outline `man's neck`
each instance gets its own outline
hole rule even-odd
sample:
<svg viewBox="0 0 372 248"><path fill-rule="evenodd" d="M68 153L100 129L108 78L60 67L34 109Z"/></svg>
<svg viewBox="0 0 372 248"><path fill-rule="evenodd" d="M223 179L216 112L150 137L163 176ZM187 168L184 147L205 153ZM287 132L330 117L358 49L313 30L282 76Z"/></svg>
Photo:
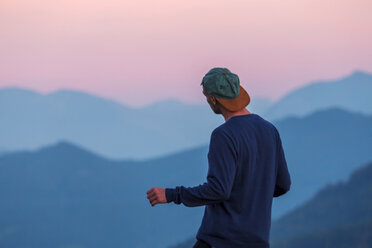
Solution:
<svg viewBox="0 0 372 248"><path fill-rule="evenodd" d="M225 120L225 122L229 119L234 116L244 115L251 114L251 112L250 112L245 108L244 108L241 110L233 112L227 111L222 111L222 114Z"/></svg>

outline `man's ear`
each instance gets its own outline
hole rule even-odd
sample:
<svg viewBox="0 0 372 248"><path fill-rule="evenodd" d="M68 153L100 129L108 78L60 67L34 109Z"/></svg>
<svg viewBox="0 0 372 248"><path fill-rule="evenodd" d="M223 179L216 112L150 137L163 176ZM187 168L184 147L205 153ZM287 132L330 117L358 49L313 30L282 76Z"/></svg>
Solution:
<svg viewBox="0 0 372 248"><path fill-rule="evenodd" d="M217 101L215 97L211 96L211 99L214 105L216 105Z"/></svg>

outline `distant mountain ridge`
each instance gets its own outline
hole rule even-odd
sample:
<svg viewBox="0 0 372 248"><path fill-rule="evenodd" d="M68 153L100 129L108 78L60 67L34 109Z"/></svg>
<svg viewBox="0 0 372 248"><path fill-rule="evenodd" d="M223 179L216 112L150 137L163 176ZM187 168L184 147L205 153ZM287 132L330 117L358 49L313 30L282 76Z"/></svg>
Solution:
<svg viewBox="0 0 372 248"><path fill-rule="evenodd" d="M360 71L355 71L354 73L344 78L335 80L314 82L290 92L275 103L265 112L264 116L271 120L276 120L290 116L304 116L316 111L327 109L332 107L336 107L355 112L367 114L372 114L372 74Z"/></svg>
<svg viewBox="0 0 372 248"><path fill-rule="evenodd" d="M372 221L369 220L358 223L345 225L341 225L327 230L318 231L314 231L310 233L295 237L287 241L280 242L278 243L274 243L273 248L314 248L312 247L323 248L335 247L344 248L367 248L372 247Z"/></svg>
<svg viewBox="0 0 372 248"><path fill-rule="evenodd" d="M129 108L111 100L99 98L89 94L64 90L45 95L30 91L15 89L0 90L0 115L2 119L2 129L0 129L0 145L9 150L32 149L51 144L61 140L65 140L85 147L107 157L116 158L133 158L144 159L170 153L204 144L208 141L210 130L221 121L218 117L209 112L208 106L190 105L183 105L182 109L175 110L170 104L169 113L163 109L157 109L155 105L153 111L151 106L141 109ZM199 126L198 121L204 122L206 125ZM194 119L190 117L190 113L194 114Z"/></svg>
<svg viewBox="0 0 372 248"><path fill-rule="evenodd" d="M90 94L74 91L62 90L47 94L40 94L32 91L15 88L0 89L0 116L2 124L0 131L0 147L11 150L33 149L51 144L61 140L65 140L85 147L101 155L112 158L127 158L146 159L188 149L208 143L212 130L223 122L223 118L214 114L207 103L203 104L185 104L174 99L162 101L142 108L130 108L112 100L98 97ZM257 99L256 109L261 106L266 107L269 102ZM255 98L251 104L255 104Z"/></svg>
<svg viewBox="0 0 372 248"><path fill-rule="evenodd" d="M91 94L63 89L49 94L40 94L34 91L17 88L5 88L0 90L0 118L2 125L0 132L0 146L9 151L27 149L33 149L55 143L60 140L65 140L85 147L101 155L116 159L147 159L180 151L207 144L213 129L224 122L223 117L214 114L207 104L186 104L174 99L168 99L140 108L131 108L109 99L95 96ZM336 107L359 113L372 114L372 75L364 72L357 71L342 79L325 82L312 83L289 93L277 102L272 102L266 99L252 97L251 102L248 108L251 112L259 114L270 121L280 120L290 116L302 117L317 111Z"/></svg>
<svg viewBox="0 0 372 248"><path fill-rule="evenodd" d="M372 115L364 115L335 108L316 112L304 117L291 117L273 123L277 126L281 136L287 157L288 164L293 166L289 169L297 176L293 178L293 187L290 194L275 200L278 208L274 210L274 217L280 215L282 209L290 210L297 206L299 202L302 202L312 196L315 192L328 183L334 183L340 180L346 180L351 172L358 166L372 160L372 155L370 147L372 147Z"/></svg>
<svg viewBox="0 0 372 248"><path fill-rule="evenodd" d="M200 209L191 209L187 210L169 205L151 207L146 197L146 191L153 186L169 186L177 182L185 184L201 182L203 177L206 173L206 167L200 164L206 164L206 152L204 147L163 158L141 162L108 160L92 153L83 148L64 142L60 142L52 146L47 147L31 152L14 152L0 156L0 192L2 199L0 206L0 247L36 247L40 248L55 247L150 247L159 248L179 239L185 234L196 228L193 218L200 218ZM181 216L181 212L186 216L193 216L175 231L173 227L174 221ZM152 234L139 239L140 230ZM173 234L167 239L163 239L164 232ZM162 223L165 227L159 228L151 223Z"/></svg>
<svg viewBox="0 0 372 248"><path fill-rule="evenodd" d="M344 245L345 237L353 240L354 244L349 244L349 247L368 247L372 246L372 229L363 233L363 237L369 237L368 246L365 246L365 239L357 240L357 230L363 230L368 226L372 226L372 162L353 172L350 178L347 182L341 182L325 187L313 197L310 201L293 211L280 218L279 220L273 223L272 232L273 247L286 247L290 248L299 247L339 247ZM344 233L343 239L330 236L336 236L337 232ZM344 232L351 229L353 233ZM359 233L361 239L361 232Z"/></svg>

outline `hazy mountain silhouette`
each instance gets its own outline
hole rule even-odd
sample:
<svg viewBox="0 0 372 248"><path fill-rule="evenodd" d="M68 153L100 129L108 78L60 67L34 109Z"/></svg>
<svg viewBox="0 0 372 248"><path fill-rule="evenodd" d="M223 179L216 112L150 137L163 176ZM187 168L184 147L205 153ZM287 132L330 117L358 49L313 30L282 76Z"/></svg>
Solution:
<svg viewBox="0 0 372 248"><path fill-rule="evenodd" d="M271 247L276 248L322 248L337 247L348 248L352 247L359 248L372 247L372 163L356 170L348 181L329 185L320 190L312 199L295 210L287 214L277 221L272 222L271 237ZM184 241L169 247L170 248L190 248L195 242L195 238L192 237Z"/></svg>
<svg viewBox="0 0 372 248"><path fill-rule="evenodd" d="M276 207L273 211L275 217L295 207L300 203L308 199L317 191L326 184L332 182L336 182L340 180L346 180L349 174L357 167L372 160L372 155L371 151L372 143L372 117L345 111L340 109L330 109L317 112L305 117L297 117L287 118L281 121L274 122L278 129L282 138L283 143L290 172L296 175L293 179L293 186L291 192L275 200Z"/></svg>
<svg viewBox="0 0 372 248"><path fill-rule="evenodd" d="M342 224L336 227L332 228L328 230L316 231L299 236L297 236L289 240L280 242L274 243L273 248L311 248L315 247L320 248L336 247L345 248L365 248L372 247L372 220L368 220L361 223L351 224Z"/></svg>
<svg viewBox="0 0 372 248"><path fill-rule="evenodd" d="M0 157L0 194L3 200L0 209L0 247L94 247L165 247L194 236L200 225L204 207L190 208L173 204L165 204L152 207L146 198L146 191L153 186L172 187L179 185L196 186L205 182L207 173L207 146L197 148L155 159L140 162L108 160L79 147L65 142L60 142L55 145L31 152L20 152L8 153ZM332 182L347 178L350 172L364 163L372 160L371 117L335 109L330 109L302 118L291 118L275 123L281 135L289 168L293 181L292 189L288 194L274 202L274 217L288 212L311 198L319 189Z"/></svg>
<svg viewBox="0 0 372 248"><path fill-rule="evenodd" d="M273 247L344 247L372 247L372 163L354 171L349 181L330 185L324 188L318 193L308 202L299 208L289 213L273 223L272 232Z"/></svg>
<svg viewBox="0 0 372 248"><path fill-rule="evenodd" d="M177 182L195 184L203 180L202 176L206 173L206 167L201 165L206 163L205 149L192 150L164 158L143 162L121 161L110 161L95 155L83 149L62 141L54 146L44 148L34 152L21 152L9 153L0 157L0 193L2 200L0 207L0 247L121 247L163 247L182 238L185 234L189 236L197 226L195 220L202 209L184 209L169 205L151 207L146 197L146 191L153 186L169 186ZM175 225L179 218L187 218L182 220L184 224L176 229ZM188 221L187 216L196 216ZM171 237L164 239L170 233Z"/></svg>
<svg viewBox="0 0 372 248"><path fill-rule="evenodd" d="M34 149L54 143L60 140L65 140L85 147L99 154L113 158L134 158L143 159L168 154L208 143L210 134L213 129L224 121L222 117L214 114L207 104L185 104L176 100L166 100L141 108L130 108L111 100L94 96L90 94L74 91L62 90L45 95L28 90L13 88L0 89L0 114L1 118L0 141L0 147L9 150ZM252 110L266 109L269 102L261 99L252 99Z"/></svg>
<svg viewBox="0 0 372 248"><path fill-rule="evenodd" d="M275 120L284 118L292 115L295 116L304 116L313 112L333 107L337 107L356 112L367 114L372 114L372 102L371 98L372 86L372 75L361 71L356 71L351 75L341 79L322 82L315 82L300 88L292 91L283 97L277 102L272 105L263 115L270 120Z"/></svg>
<svg viewBox="0 0 372 248"><path fill-rule="evenodd" d="M214 114L206 103L202 104L186 104L174 99L165 100L140 108L127 107L112 100L77 91L62 90L46 95L23 89L15 88L0 89L0 113L2 125L0 132L0 146L6 150L34 149L64 140L83 146L101 155L112 158L131 158L144 159L169 154L198 146L207 144L212 130L224 121L222 117ZM304 116L319 110L323 110L332 107L338 107L356 112L372 114L372 101L370 95L372 91L372 75L361 72L356 72L345 78L328 82L312 83L291 92L275 103L265 99L253 98L248 108L251 112L259 114L270 121L282 119L289 116Z"/></svg>

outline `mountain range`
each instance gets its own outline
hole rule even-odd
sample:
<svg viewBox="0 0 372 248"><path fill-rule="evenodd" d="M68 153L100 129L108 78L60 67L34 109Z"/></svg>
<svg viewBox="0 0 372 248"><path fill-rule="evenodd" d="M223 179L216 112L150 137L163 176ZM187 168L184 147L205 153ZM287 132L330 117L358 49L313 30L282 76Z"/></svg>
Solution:
<svg viewBox="0 0 372 248"><path fill-rule="evenodd" d="M159 205L152 207L146 196L146 191L152 187L157 186L169 187L177 183L185 184L190 183L195 184L201 181L206 172L206 167L201 165L206 163L205 149L192 150L163 158L142 162L108 160L92 153L80 147L64 142L32 152L13 152L0 156L0 193L2 201L0 205L0 247L14 248L19 247L41 248L46 247L149 247L160 248L183 239L184 235L190 236L198 224L197 219L201 218L200 208L188 209L169 204ZM183 223L175 228L181 218Z"/></svg>
<svg viewBox="0 0 372 248"><path fill-rule="evenodd" d="M223 118L214 114L207 104L186 104L173 99L163 101L141 108L133 108L125 106L112 100L77 91L62 90L47 94L40 94L29 90L14 88L0 89L0 147L7 151L11 151L29 149L30 150L53 144L59 141L63 140L79 145L106 157L116 159L135 159L140 160L158 157L203 145L208 144L211 132L214 128L223 123ZM259 114L271 121L278 121L287 117L302 117L318 111L336 107L362 114L372 114L372 75L362 72L356 72L351 75L339 80L312 83L291 92L276 102L252 97L252 101L248 107L251 112Z"/></svg>
<svg viewBox="0 0 372 248"><path fill-rule="evenodd" d="M372 247L372 229L367 230L367 228L372 226L372 162L353 172L349 180L345 182L343 181L333 184L327 186L321 190L309 201L300 207L282 217L272 225L272 233L273 247L286 247L290 248L299 247Z"/></svg>
<svg viewBox="0 0 372 248"><path fill-rule="evenodd" d="M361 71L355 71L354 73L346 77L337 80L313 82L290 92L272 105L264 114L264 117L275 120L290 116L295 116L299 117L307 115L316 111L323 110L332 107L336 107L355 112L367 114L372 114L372 75Z"/></svg>
<svg viewBox="0 0 372 248"><path fill-rule="evenodd" d="M222 122L222 117L212 114L208 105L189 105L173 100L159 102L153 105L138 109L130 108L111 100L97 97L86 93L64 90L44 95L28 90L9 88L0 90L0 116L1 120L0 139L0 146L7 150L32 150L64 140L82 146L103 156L116 159L120 158L131 159L145 159L175 152L206 144L212 129Z"/></svg>
<svg viewBox="0 0 372 248"><path fill-rule="evenodd" d="M365 115L334 108L313 113L304 117L290 117L273 123L277 126L280 133L285 151L287 161L290 171L294 175L293 180L293 187L290 193L273 201L277 206L273 209L274 218L298 206L298 204L308 199L323 186L329 183L334 183L340 180L346 180L349 174L357 167L372 160L372 115Z"/></svg>
<svg viewBox="0 0 372 248"><path fill-rule="evenodd" d="M198 147L170 155L142 161L126 160L113 160L101 157L81 147L64 141L35 151L10 152L0 156L0 193L2 200L0 207L0 247L104 247L165 247L195 235L200 225L204 207L189 208L182 205L166 204L151 207L146 197L146 191L152 187L196 186L205 182L207 173L207 156L208 146ZM372 117L337 109L328 109L301 118L293 117L275 122L281 136L286 157L293 184L290 192L274 201L273 216L278 219L312 198L318 190L330 183L346 179L351 172L365 163L372 160L370 149L372 145Z"/></svg>

